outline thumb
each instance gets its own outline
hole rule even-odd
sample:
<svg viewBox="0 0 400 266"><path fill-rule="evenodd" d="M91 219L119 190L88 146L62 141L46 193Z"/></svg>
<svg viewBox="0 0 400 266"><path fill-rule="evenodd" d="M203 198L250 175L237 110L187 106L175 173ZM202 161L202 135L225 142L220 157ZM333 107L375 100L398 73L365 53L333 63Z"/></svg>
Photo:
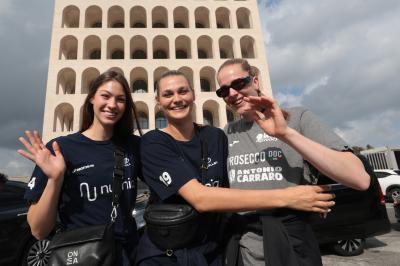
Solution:
<svg viewBox="0 0 400 266"><path fill-rule="evenodd" d="M57 142L55 140L52 144L52 146L55 156L57 157L61 156L62 158L62 154L59 146Z"/></svg>

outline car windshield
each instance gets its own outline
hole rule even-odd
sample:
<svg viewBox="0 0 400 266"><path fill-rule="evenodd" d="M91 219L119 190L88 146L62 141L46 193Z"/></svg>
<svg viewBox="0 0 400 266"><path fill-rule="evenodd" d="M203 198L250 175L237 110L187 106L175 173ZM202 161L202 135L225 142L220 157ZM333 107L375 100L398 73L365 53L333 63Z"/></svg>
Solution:
<svg viewBox="0 0 400 266"><path fill-rule="evenodd" d="M396 174L400 175L400 170L395 170L393 171L397 173Z"/></svg>

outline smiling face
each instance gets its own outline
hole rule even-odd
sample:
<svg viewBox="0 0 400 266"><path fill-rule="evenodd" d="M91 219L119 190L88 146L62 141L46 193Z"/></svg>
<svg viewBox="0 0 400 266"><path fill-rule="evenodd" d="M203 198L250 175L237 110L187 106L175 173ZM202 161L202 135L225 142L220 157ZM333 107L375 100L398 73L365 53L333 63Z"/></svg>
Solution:
<svg viewBox="0 0 400 266"><path fill-rule="evenodd" d="M124 113L126 108L126 96L123 89L122 85L118 82L114 80L106 82L99 87L94 95L90 100L90 102L93 106L94 117L93 122L94 125L100 125L105 128L111 128L120 120Z"/></svg>
<svg viewBox="0 0 400 266"><path fill-rule="evenodd" d="M236 112L241 115L244 115L248 112L252 110L252 105L242 99L245 97L252 96L257 96L259 88L259 81L257 77L251 77L252 79L249 83L239 90L236 90L230 87L229 90L229 94L223 98L226 103ZM217 78L220 86L231 86L232 82L249 76L251 74L247 71L243 70L242 66L238 63L239 64L234 64L228 65L219 70Z"/></svg>
<svg viewBox="0 0 400 266"><path fill-rule="evenodd" d="M157 101L163 111L165 116L169 123L173 123L192 122L192 117L191 115L193 107L194 97L194 93L185 77L181 75L170 75L160 79L158 84Z"/></svg>

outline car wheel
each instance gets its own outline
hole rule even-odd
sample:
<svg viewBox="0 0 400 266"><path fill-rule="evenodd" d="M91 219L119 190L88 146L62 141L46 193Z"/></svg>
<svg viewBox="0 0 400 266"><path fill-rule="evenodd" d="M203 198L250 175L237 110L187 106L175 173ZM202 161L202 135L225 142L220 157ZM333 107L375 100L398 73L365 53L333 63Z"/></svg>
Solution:
<svg viewBox="0 0 400 266"><path fill-rule="evenodd" d="M395 201L393 200L400 198L400 187L394 187L396 188L391 188L388 192L388 197L391 201Z"/></svg>
<svg viewBox="0 0 400 266"><path fill-rule="evenodd" d="M48 248L49 246L50 241L46 239L44 240L35 240L31 242L30 243L22 259L22 261L21 265L24 266L44 266L48 265L49 260L50 256L50 252Z"/></svg>
<svg viewBox="0 0 400 266"><path fill-rule="evenodd" d="M341 256L354 256L362 254L364 250L365 244L365 239L363 238L358 238L356 239L344 240L340 240L332 244L332 247L335 253Z"/></svg>

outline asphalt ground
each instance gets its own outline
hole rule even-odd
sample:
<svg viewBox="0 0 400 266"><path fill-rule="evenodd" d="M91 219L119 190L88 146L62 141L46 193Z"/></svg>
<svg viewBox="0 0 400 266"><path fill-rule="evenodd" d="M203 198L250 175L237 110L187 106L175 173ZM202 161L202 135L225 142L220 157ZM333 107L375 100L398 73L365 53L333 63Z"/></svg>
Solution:
<svg viewBox="0 0 400 266"><path fill-rule="evenodd" d="M343 257L335 255L328 249L321 249L322 255L323 265L328 266L365 266L369 265L386 266L400 266L400 223L395 219L393 206L390 202L386 204L388 215L392 225L392 229L390 233L375 237L366 239L366 247L363 254L352 257Z"/></svg>

